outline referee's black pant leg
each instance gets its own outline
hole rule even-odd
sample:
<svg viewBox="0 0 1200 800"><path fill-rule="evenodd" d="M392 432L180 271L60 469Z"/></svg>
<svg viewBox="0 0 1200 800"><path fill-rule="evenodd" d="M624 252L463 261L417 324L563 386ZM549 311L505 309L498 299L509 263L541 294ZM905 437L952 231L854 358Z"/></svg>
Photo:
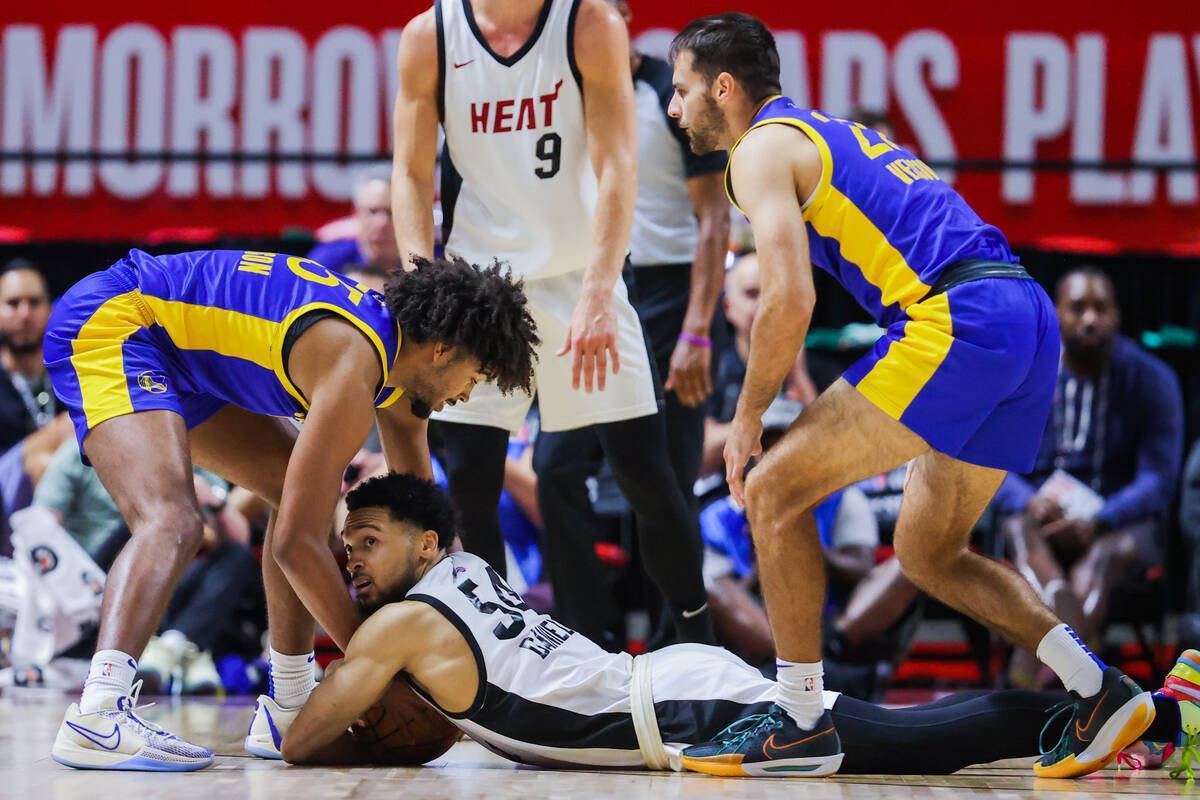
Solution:
<svg viewBox="0 0 1200 800"><path fill-rule="evenodd" d="M502 490L509 435L506 430L487 426L456 423L438 422L438 433L442 441L444 460L443 466L448 478L449 496L460 514L461 522L460 536L464 550L482 558L502 576L506 576L506 557L498 510L499 501Z"/></svg>
<svg viewBox="0 0 1200 800"><path fill-rule="evenodd" d="M543 520L542 550L543 560L553 590L555 619L602 645L609 637L608 626L618 617L610 577L595 551L598 536L598 522L588 493L587 480L598 471L602 454L595 428L588 427L558 432L541 432L535 442L533 465L538 477L537 492L539 507Z"/></svg>
<svg viewBox="0 0 1200 800"><path fill-rule="evenodd" d="M707 612L697 613L708 602L702 576L702 544L697 517L685 499L669 459L664 415L660 413L596 426L596 431L620 489L636 514L639 546L644 567L667 601L683 641L713 643L711 619Z"/></svg>

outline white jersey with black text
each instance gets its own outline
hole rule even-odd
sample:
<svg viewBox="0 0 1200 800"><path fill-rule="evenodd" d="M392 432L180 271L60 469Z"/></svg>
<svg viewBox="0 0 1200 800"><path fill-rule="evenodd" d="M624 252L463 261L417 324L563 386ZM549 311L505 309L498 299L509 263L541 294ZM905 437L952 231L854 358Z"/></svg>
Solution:
<svg viewBox="0 0 1200 800"><path fill-rule="evenodd" d="M459 630L475 656L480 685L470 709L461 713L449 714L414 685L414 689L478 743L513 761L541 766L637 768L648 766L645 730L640 738L634 717L637 704L668 748L702 742L745 715L764 712L775 698L776 684L724 649L702 645L676 645L642 657L644 680L635 680L635 659L627 653L609 653L590 640L529 607L484 560L466 552L446 555L407 593L406 600L426 603L440 612ZM837 695L826 692L826 706L831 708Z"/></svg>
<svg viewBox="0 0 1200 800"><path fill-rule="evenodd" d="M437 0L435 8L439 53L439 114L446 138L442 158L443 240L449 253L483 265L496 258L509 262L515 275L539 279L586 268L591 248L596 181L587 150L581 76L574 60L574 26L580 0L546 0L534 30L525 45L509 57L498 56L487 43L476 24L469 0Z"/></svg>

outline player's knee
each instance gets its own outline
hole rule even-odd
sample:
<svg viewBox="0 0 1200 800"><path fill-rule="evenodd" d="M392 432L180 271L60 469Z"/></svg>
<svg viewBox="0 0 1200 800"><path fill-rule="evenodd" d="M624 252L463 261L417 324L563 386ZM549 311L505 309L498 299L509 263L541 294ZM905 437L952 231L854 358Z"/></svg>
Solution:
<svg viewBox="0 0 1200 800"><path fill-rule="evenodd" d="M945 553L932 548L915 545L907 539L898 538L894 541L895 553L902 571L907 578L920 588L927 589L938 582L938 577L945 574L951 569L957 553Z"/></svg>
<svg viewBox="0 0 1200 800"><path fill-rule="evenodd" d="M131 528L131 533L135 536L150 536L169 539L183 558L191 558L203 537L203 522L198 510L189 504L177 503L163 503L148 510Z"/></svg>
<svg viewBox="0 0 1200 800"><path fill-rule="evenodd" d="M774 471L767 465L759 465L749 472L745 480L745 498L747 506L756 510L769 508L776 501L778 486Z"/></svg>

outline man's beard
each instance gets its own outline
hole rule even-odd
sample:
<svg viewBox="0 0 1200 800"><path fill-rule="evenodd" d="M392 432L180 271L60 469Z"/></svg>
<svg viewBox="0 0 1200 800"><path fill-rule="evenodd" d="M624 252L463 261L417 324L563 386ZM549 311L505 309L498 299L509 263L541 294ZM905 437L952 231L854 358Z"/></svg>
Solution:
<svg viewBox="0 0 1200 800"><path fill-rule="evenodd" d="M720 149L720 138L726 132L727 124L716 102L710 97L705 94L703 110L687 129L692 151L700 156Z"/></svg>
<svg viewBox="0 0 1200 800"><path fill-rule="evenodd" d="M357 602L363 619L368 617L384 606L389 604L403 601L407 593L412 587L412 583L407 577L387 591L379 591L378 598L370 602L366 602L360 597Z"/></svg>
<svg viewBox="0 0 1200 800"><path fill-rule="evenodd" d="M431 382L423 378L418 378L410 381L404 388L407 394L412 412L417 418L427 419L430 415L436 402L437 393Z"/></svg>
<svg viewBox="0 0 1200 800"><path fill-rule="evenodd" d="M33 337L27 340L23 339L18 339L10 335L3 337L3 346L16 355L28 355L39 351L42 347L43 339L39 336Z"/></svg>

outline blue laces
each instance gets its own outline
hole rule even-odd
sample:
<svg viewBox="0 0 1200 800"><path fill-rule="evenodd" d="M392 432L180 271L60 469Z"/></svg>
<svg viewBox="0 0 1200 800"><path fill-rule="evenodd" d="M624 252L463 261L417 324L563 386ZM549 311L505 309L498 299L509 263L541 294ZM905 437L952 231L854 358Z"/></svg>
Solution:
<svg viewBox="0 0 1200 800"><path fill-rule="evenodd" d="M1070 727L1076 716L1078 708L1077 700L1068 699L1046 709L1050 716L1044 725L1039 735L1039 753L1044 756L1060 749L1069 738ZM1045 744L1045 735L1052 727L1056 719L1067 713L1071 714L1068 718L1058 741L1053 747L1047 748Z"/></svg>
<svg viewBox="0 0 1200 800"><path fill-rule="evenodd" d="M775 709L768 713L755 715L741 719L728 726L714 737L714 742L722 743L718 754L735 753L740 751L745 742L761 731L781 727L785 724L778 716Z"/></svg>

